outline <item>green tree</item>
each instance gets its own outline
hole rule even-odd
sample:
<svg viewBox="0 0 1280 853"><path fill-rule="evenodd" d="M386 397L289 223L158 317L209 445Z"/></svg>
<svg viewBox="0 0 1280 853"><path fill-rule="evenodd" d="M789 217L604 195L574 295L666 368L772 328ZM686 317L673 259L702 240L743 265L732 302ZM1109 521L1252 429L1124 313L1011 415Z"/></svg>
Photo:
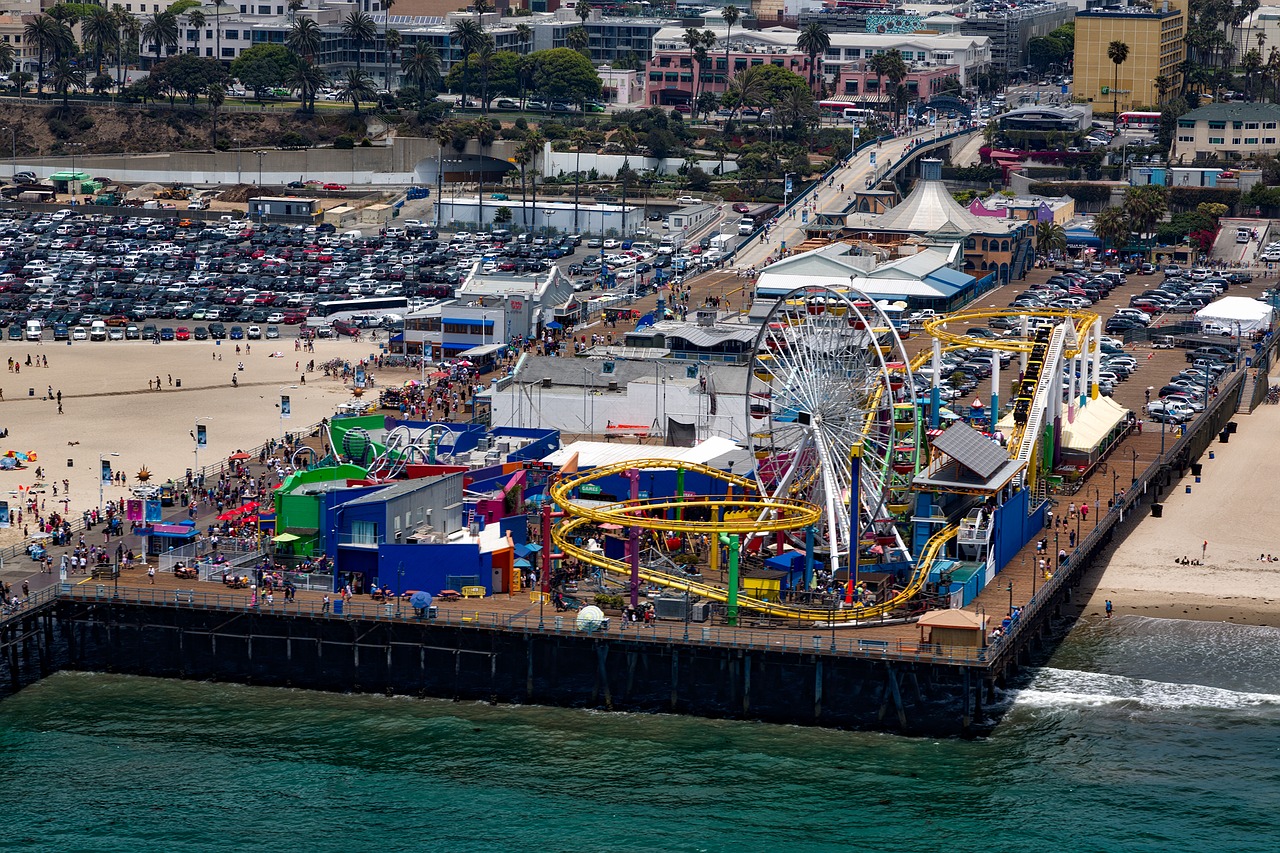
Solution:
<svg viewBox="0 0 1280 853"><path fill-rule="evenodd" d="M591 61L576 51L565 48L537 51L531 55L535 65L532 76L535 91L549 100L577 103L600 96L602 83Z"/></svg>
<svg viewBox="0 0 1280 853"><path fill-rule="evenodd" d="M138 18L117 6L113 11L118 29L116 61L117 67L117 88L122 90L124 78L124 66L126 62L136 61L141 35L141 23Z"/></svg>
<svg viewBox="0 0 1280 853"><path fill-rule="evenodd" d="M1109 43L1107 50L1107 57L1113 62L1114 68L1112 93L1113 97L1113 110L1117 121L1119 116L1118 105L1118 74L1120 66L1127 61L1129 53L1129 47L1124 41L1114 40Z"/></svg>
<svg viewBox="0 0 1280 853"><path fill-rule="evenodd" d="M211 146L216 150L217 146L217 127L218 113L225 101L226 93L224 86L220 83L213 83L207 87L207 98L210 109L212 120Z"/></svg>
<svg viewBox="0 0 1280 853"><path fill-rule="evenodd" d="M292 24L286 35L286 45L300 56L313 60L320 49L323 41L323 34L318 23L313 18L297 18Z"/></svg>
<svg viewBox="0 0 1280 853"><path fill-rule="evenodd" d="M416 86L422 103L427 101L427 89L439 86L441 79L441 68L440 57L437 51L427 43L419 41L416 46L414 52L404 60L404 72L409 81Z"/></svg>
<svg viewBox="0 0 1280 853"><path fill-rule="evenodd" d="M1067 55L1066 46L1060 40L1047 36L1031 38L1027 44L1027 52L1033 66L1042 73L1048 70L1050 66L1061 63Z"/></svg>
<svg viewBox="0 0 1280 853"><path fill-rule="evenodd" d="M315 99L318 92L328 81L328 76L325 71L309 59L303 58L293 66L290 78L290 84L300 91L303 111L313 113L315 109Z"/></svg>
<svg viewBox="0 0 1280 853"><path fill-rule="evenodd" d="M50 82L56 92L61 95L64 109L68 106L68 93L71 88L83 88L85 84L85 77L84 70L67 58L56 60L51 69L50 76Z"/></svg>
<svg viewBox="0 0 1280 853"><path fill-rule="evenodd" d="M399 50L402 41L400 32L390 27L391 17L391 10L396 4L396 0L382 0L382 9L384 13L383 35L384 47L384 84L387 91L392 91L391 72L392 54Z"/></svg>
<svg viewBox="0 0 1280 853"><path fill-rule="evenodd" d="M469 19L457 19L450 33L450 43L462 51L462 66L463 96L459 103L465 103L466 93L469 89L470 73L470 55L476 51L486 35L482 27L477 21Z"/></svg>
<svg viewBox="0 0 1280 853"><path fill-rule="evenodd" d="M726 85L731 73L730 62L730 52L729 43L732 30L734 26L740 18L740 14L737 6L729 3L722 8L722 17L726 26L725 49L725 63Z"/></svg>
<svg viewBox="0 0 1280 853"><path fill-rule="evenodd" d="M1129 221L1120 207L1110 207L1101 211L1094 217L1093 230L1098 239L1108 248L1118 248L1127 244L1131 230Z"/></svg>
<svg viewBox="0 0 1280 853"><path fill-rule="evenodd" d="M1123 203L1123 211L1133 230L1143 237L1153 231L1156 225L1168 211L1168 191L1164 186L1156 185L1129 187L1125 192Z"/></svg>
<svg viewBox="0 0 1280 853"><path fill-rule="evenodd" d="M1056 252L1064 252L1067 247L1067 239L1066 232L1063 226L1051 220L1037 222L1035 230L1035 241L1038 252L1045 255Z"/></svg>
<svg viewBox="0 0 1280 853"><path fill-rule="evenodd" d="M184 95L189 103L194 105L198 96L206 91L209 86L216 84L223 84L227 78L227 72L216 59L199 57L194 54L177 54L156 65L151 72L163 86L172 92Z"/></svg>
<svg viewBox="0 0 1280 853"><path fill-rule="evenodd" d="M154 13L143 21L141 32L142 39L147 42L151 42L156 54L155 63L160 63L162 51L166 48L176 49L179 41L179 27L175 15L168 11Z"/></svg>
<svg viewBox="0 0 1280 853"><path fill-rule="evenodd" d="M797 44L798 49L809 57L809 87L812 92L817 66L817 57L824 54L830 48L831 42L830 35L821 23L814 22L806 25L801 31L798 37Z"/></svg>
<svg viewBox="0 0 1280 853"><path fill-rule="evenodd" d="M376 91L371 80L367 74L357 69L349 69L339 85L339 89L342 99L352 103L354 115L360 116L360 105L362 101L370 101L376 98Z"/></svg>
<svg viewBox="0 0 1280 853"><path fill-rule="evenodd" d="M294 55L285 45L273 44L259 44L243 52L230 66L230 74L243 85L253 90L256 98L260 101L265 90L286 85L291 77L294 63Z"/></svg>
<svg viewBox="0 0 1280 853"><path fill-rule="evenodd" d="M590 17L592 9L588 0L577 0L574 10L575 14L584 24Z"/></svg>
<svg viewBox="0 0 1280 853"><path fill-rule="evenodd" d="M81 23L81 32L86 48L91 50L94 57L96 74L102 74L104 53L115 48L119 36L115 16L104 7L94 7L89 17Z"/></svg>
<svg viewBox="0 0 1280 853"><path fill-rule="evenodd" d="M376 25L370 15L356 8L342 22L341 30L343 34L351 44L356 56L356 72L361 70L363 48L377 37ZM356 113L360 112L356 103Z"/></svg>
<svg viewBox="0 0 1280 853"><path fill-rule="evenodd" d="M41 14L33 17L24 24L24 37L27 45L35 45L37 53L37 68L36 77L38 97L42 96L46 54L53 51L55 45L60 37L60 22L46 14Z"/></svg>
<svg viewBox="0 0 1280 853"><path fill-rule="evenodd" d="M579 52L585 52L588 48L590 36L585 27L579 26L572 29L566 34L565 41L569 48Z"/></svg>

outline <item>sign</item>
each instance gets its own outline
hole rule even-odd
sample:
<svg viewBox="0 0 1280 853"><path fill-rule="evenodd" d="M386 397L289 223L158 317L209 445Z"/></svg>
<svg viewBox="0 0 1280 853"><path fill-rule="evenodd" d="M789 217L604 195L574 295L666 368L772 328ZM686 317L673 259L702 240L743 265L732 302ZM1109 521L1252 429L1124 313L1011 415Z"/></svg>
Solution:
<svg viewBox="0 0 1280 853"><path fill-rule="evenodd" d="M280 411L282 419L287 419L291 417L291 405L290 396L282 394L280 398Z"/></svg>
<svg viewBox="0 0 1280 853"><path fill-rule="evenodd" d="M111 485L114 481L110 460L108 459L100 459L101 470L100 479L102 485Z"/></svg>
<svg viewBox="0 0 1280 853"><path fill-rule="evenodd" d="M809 209L804 209L801 211L802 215L802 224L808 224L809 218Z"/></svg>
<svg viewBox="0 0 1280 853"><path fill-rule="evenodd" d="M10 512L8 503L5 501L0 501L0 528L9 528L11 523L10 520Z"/></svg>
<svg viewBox="0 0 1280 853"><path fill-rule="evenodd" d="M126 519L130 521L143 521L143 501L136 499L130 499L126 501Z"/></svg>
<svg viewBox="0 0 1280 853"><path fill-rule="evenodd" d="M207 447L207 434L206 425L196 425L196 439L197 447L201 449Z"/></svg>
<svg viewBox="0 0 1280 853"><path fill-rule="evenodd" d="M793 188L793 178L790 174L785 177L784 191L786 194L790 194L794 191Z"/></svg>
<svg viewBox="0 0 1280 853"><path fill-rule="evenodd" d="M648 499L650 496L650 492L646 490L640 490L638 493L638 498L643 500L644 499Z"/></svg>
<svg viewBox="0 0 1280 853"><path fill-rule="evenodd" d="M512 299L510 303L512 311L518 312L523 310L523 300L517 299Z"/></svg>
<svg viewBox="0 0 1280 853"><path fill-rule="evenodd" d="M579 487L578 490L580 494L597 495L601 493L601 488L599 485L592 483L586 483Z"/></svg>
<svg viewBox="0 0 1280 853"><path fill-rule="evenodd" d="M162 521L162 509L160 500L146 500L144 503L144 521L147 523L158 523Z"/></svg>
<svg viewBox="0 0 1280 853"><path fill-rule="evenodd" d="M869 163L873 168L876 164L876 152L872 151L869 155Z"/></svg>

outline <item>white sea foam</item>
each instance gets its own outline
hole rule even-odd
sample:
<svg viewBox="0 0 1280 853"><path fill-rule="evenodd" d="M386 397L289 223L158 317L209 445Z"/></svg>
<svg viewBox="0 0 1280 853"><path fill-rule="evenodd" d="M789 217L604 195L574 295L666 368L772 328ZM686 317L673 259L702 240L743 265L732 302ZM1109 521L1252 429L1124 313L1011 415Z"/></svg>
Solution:
<svg viewBox="0 0 1280 853"><path fill-rule="evenodd" d="M1280 694L1244 692L1195 684L1165 682L1083 671L1043 668L1037 674L1031 685L1014 693L1012 704L1023 707L1110 706L1160 710L1204 708L1226 710L1280 708Z"/></svg>

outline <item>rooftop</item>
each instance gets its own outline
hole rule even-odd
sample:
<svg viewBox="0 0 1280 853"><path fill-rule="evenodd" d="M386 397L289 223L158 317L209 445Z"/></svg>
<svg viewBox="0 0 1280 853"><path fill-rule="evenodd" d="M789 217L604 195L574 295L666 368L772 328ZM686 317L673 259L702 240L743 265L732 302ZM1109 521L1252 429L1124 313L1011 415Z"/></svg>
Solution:
<svg viewBox="0 0 1280 853"><path fill-rule="evenodd" d="M1233 102L1212 103L1189 112L1179 117L1178 121L1280 121L1280 105L1269 103L1251 103Z"/></svg>

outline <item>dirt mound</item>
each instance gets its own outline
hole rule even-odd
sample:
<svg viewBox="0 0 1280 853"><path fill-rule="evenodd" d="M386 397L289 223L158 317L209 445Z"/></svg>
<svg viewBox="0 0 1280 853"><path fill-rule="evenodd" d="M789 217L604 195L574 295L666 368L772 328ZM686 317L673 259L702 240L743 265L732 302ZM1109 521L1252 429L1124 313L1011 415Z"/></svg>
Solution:
<svg viewBox="0 0 1280 853"><path fill-rule="evenodd" d="M256 185L240 183L222 190L218 198L219 201L232 203L247 203L248 199L262 194Z"/></svg>

